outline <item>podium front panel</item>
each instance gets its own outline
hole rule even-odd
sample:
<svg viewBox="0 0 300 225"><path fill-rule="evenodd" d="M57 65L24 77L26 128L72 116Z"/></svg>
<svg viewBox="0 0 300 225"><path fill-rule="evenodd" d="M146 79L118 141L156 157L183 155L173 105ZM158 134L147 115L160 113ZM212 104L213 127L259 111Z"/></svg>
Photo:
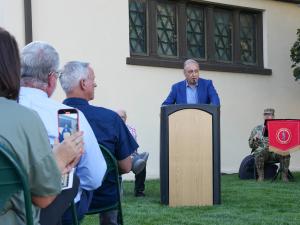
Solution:
<svg viewBox="0 0 300 225"><path fill-rule="evenodd" d="M169 116L169 206L186 206L213 205L213 182L212 177L213 171L212 164L212 115L206 112L195 109L186 109L175 112Z"/></svg>
<svg viewBox="0 0 300 225"><path fill-rule="evenodd" d="M220 165L220 107L212 105L200 104L176 104L161 107L160 139L160 185L161 203L172 206L196 206L221 204Z"/></svg>

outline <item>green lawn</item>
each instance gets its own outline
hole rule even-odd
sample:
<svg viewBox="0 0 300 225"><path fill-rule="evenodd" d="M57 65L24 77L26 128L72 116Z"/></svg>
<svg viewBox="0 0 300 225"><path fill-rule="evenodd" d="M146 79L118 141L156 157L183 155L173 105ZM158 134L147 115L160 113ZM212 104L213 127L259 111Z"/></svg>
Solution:
<svg viewBox="0 0 300 225"><path fill-rule="evenodd" d="M266 181L262 183L258 183L253 180L240 180L236 174L232 175L223 175L221 183L222 189L222 204L209 207L189 207L171 208L160 204L159 180L153 180L147 181L146 185L145 198L139 198L133 197L133 182L124 182L125 189L122 207L123 207L124 225L131 225L216 225L220 224L229 225L300 225L300 173L294 173L296 182L284 183L280 181L276 181L273 183ZM98 216L89 216L84 219L83 225L99 225Z"/></svg>

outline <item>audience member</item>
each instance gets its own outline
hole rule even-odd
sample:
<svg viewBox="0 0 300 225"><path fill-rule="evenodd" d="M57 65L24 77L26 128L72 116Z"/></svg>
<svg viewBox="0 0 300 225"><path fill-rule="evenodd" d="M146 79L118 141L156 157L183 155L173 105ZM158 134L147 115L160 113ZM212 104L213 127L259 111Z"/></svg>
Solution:
<svg viewBox="0 0 300 225"><path fill-rule="evenodd" d="M63 69L60 79L61 85L65 92L67 97L64 101L64 104L77 108L83 112L90 124L96 136L98 143L104 145L116 158L118 162L119 170L122 173L128 173L131 169L131 155L138 147L138 145L133 138L121 118L114 111L101 107L97 107L89 104L89 101L94 99L94 90L96 86L94 72L89 63L74 61L66 64ZM90 209L109 206L117 202L118 198L117 189L117 184L113 173L108 173L101 187L94 191ZM116 210L110 210L100 214L100 225L117 225L118 211Z"/></svg>
<svg viewBox="0 0 300 225"><path fill-rule="evenodd" d="M146 165L145 165L142 170L137 173L135 173L135 180L134 195L137 197L143 197L145 196L144 192L145 188L146 170ZM118 115L120 116L126 125L130 132L134 139L137 141L137 134L136 129L127 124L126 123L127 118L127 114L125 110L121 109L117 110ZM133 164L132 166L133 168L136 163L136 162L140 161L146 164L149 154L148 152L138 153L137 150L132 154L133 160L132 158ZM140 165L143 163L139 163L138 165ZM142 168L141 165L140 168Z"/></svg>
<svg viewBox="0 0 300 225"><path fill-rule="evenodd" d="M14 149L14 153L21 162L27 173L33 206L32 208L33 220L33 225L39 225L39 220L40 208L44 208L50 205L61 191L61 176L70 170L72 162L82 153L82 134L79 132L71 136L61 144L56 144L52 152L48 139L47 133L43 124L37 113L17 103L20 87L20 58L17 44L14 38L4 29L0 27L0 116L1 118L0 135L10 142ZM20 225L27 224L25 214L25 209L23 193L19 192L10 197L8 201L5 203L4 208L1 212L0 217L1 224L10 225ZM57 215L52 216L57 218Z"/></svg>
<svg viewBox="0 0 300 225"><path fill-rule="evenodd" d="M19 100L21 104L35 110L39 115L46 127L50 144L54 144L54 139L58 138L58 130L57 113L59 109L65 109L69 107L53 100L49 97L54 93L57 83L58 76L59 56L57 51L48 43L36 41L29 44L24 47L21 53L21 87ZM78 218L82 219L89 206L90 200L90 192L100 186L106 170L106 164L95 137L91 128L84 115L79 111L79 126L81 131L83 131L84 147L84 154L73 163L77 165L75 172L80 181L79 190L75 198L76 206L78 210ZM41 218L41 221L51 221L51 213L45 213L46 218ZM54 213L64 213L65 210L54 211Z"/></svg>

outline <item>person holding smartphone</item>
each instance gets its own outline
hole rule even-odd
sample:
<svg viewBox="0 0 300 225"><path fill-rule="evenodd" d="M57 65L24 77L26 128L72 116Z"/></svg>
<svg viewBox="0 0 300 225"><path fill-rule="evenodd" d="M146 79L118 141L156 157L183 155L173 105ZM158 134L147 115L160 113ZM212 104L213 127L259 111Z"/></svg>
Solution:
<svg viewBox="0 0 300 225"><path fill-rule="evenodd" d="M114 155L118 162L119 170L122 173L127 173L131 171L132 162L131 157L132 153L139 147L127 128L124 122L116 112L102 107L97 107L89 104L89 101L94 99L94 90L97 85L95 83L95 74L89 63L87 63L76 61L72 61L64 65L60 78L61 85L65 92L67 97L63 103L70 106L78 109L84 113L92 128L96 136L98 143L104 145ZM90 208L92 209L107 206L117 202L117 185L114 181L113 173L109 173L105 179L102 186L93 192L93 197ZM118 210L111 210L100 214L100 225L117 225Z"/></svg>
<svg viewBox="0 0 300 225"><path fill-rule="evenodd" d="M52 145L58 136L57 112L61 109L68 109L69 107L50 98L55 91L59 75L58 71L59 63L59 55L55 48L46 42L36 41L25 46L21 52L21 87L19 100L21 104L34 110L38 113L44 124L47 130L49 140ZM80 184L78 192L74 200L79 211L78 218L82 219L89 206L90 200L90 192L98 188L101 184L106 171L106 163L98 145L97 141L90 126L85 117L80 111L78 117L80 130L83 131L84 153L76 162L75 175L80 179ZM43 221L43 222L48 224L52 217L50 212ZM55 213L63 213L65 210L59 210Z"/></svg>
<svg viewBox="0 0 300 225"><path fill-rule="evenodd" d="M35 225L39 224L39 216L41 209L47 207L54 201L61 190L61 175L68 171L70 165L82 151L82 133L76 133L70 137L61 144L56 144L52 152L49 143L46 130L42 122L37 113L25 107L18 104L17 100L19 96L20 84L20 60L18 48L15 38L7 31L0 27L0 115L1 119L0 136L8 141L14 149L14 153L22 164L25 169L28 176L29 186L29 190L31 194L32 205L33 223ZM22 225L26 224L25 215L24 197L22 192L17 192L9 198L0 214L0 223L7 225ZM57 218L57 215L52 216Z"/></svg>

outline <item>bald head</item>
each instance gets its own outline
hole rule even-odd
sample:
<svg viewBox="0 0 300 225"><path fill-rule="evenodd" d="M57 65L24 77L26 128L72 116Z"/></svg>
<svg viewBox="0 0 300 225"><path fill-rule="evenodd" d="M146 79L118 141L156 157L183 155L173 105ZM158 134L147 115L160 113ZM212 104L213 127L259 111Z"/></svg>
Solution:
<svg viewBox="0 0 300 225"><path fill-rule="evenodd" d="M125 124L127 119L127 114L125 110L121 109L118 109L116 112L122 119L124 122Z"/></svg>

